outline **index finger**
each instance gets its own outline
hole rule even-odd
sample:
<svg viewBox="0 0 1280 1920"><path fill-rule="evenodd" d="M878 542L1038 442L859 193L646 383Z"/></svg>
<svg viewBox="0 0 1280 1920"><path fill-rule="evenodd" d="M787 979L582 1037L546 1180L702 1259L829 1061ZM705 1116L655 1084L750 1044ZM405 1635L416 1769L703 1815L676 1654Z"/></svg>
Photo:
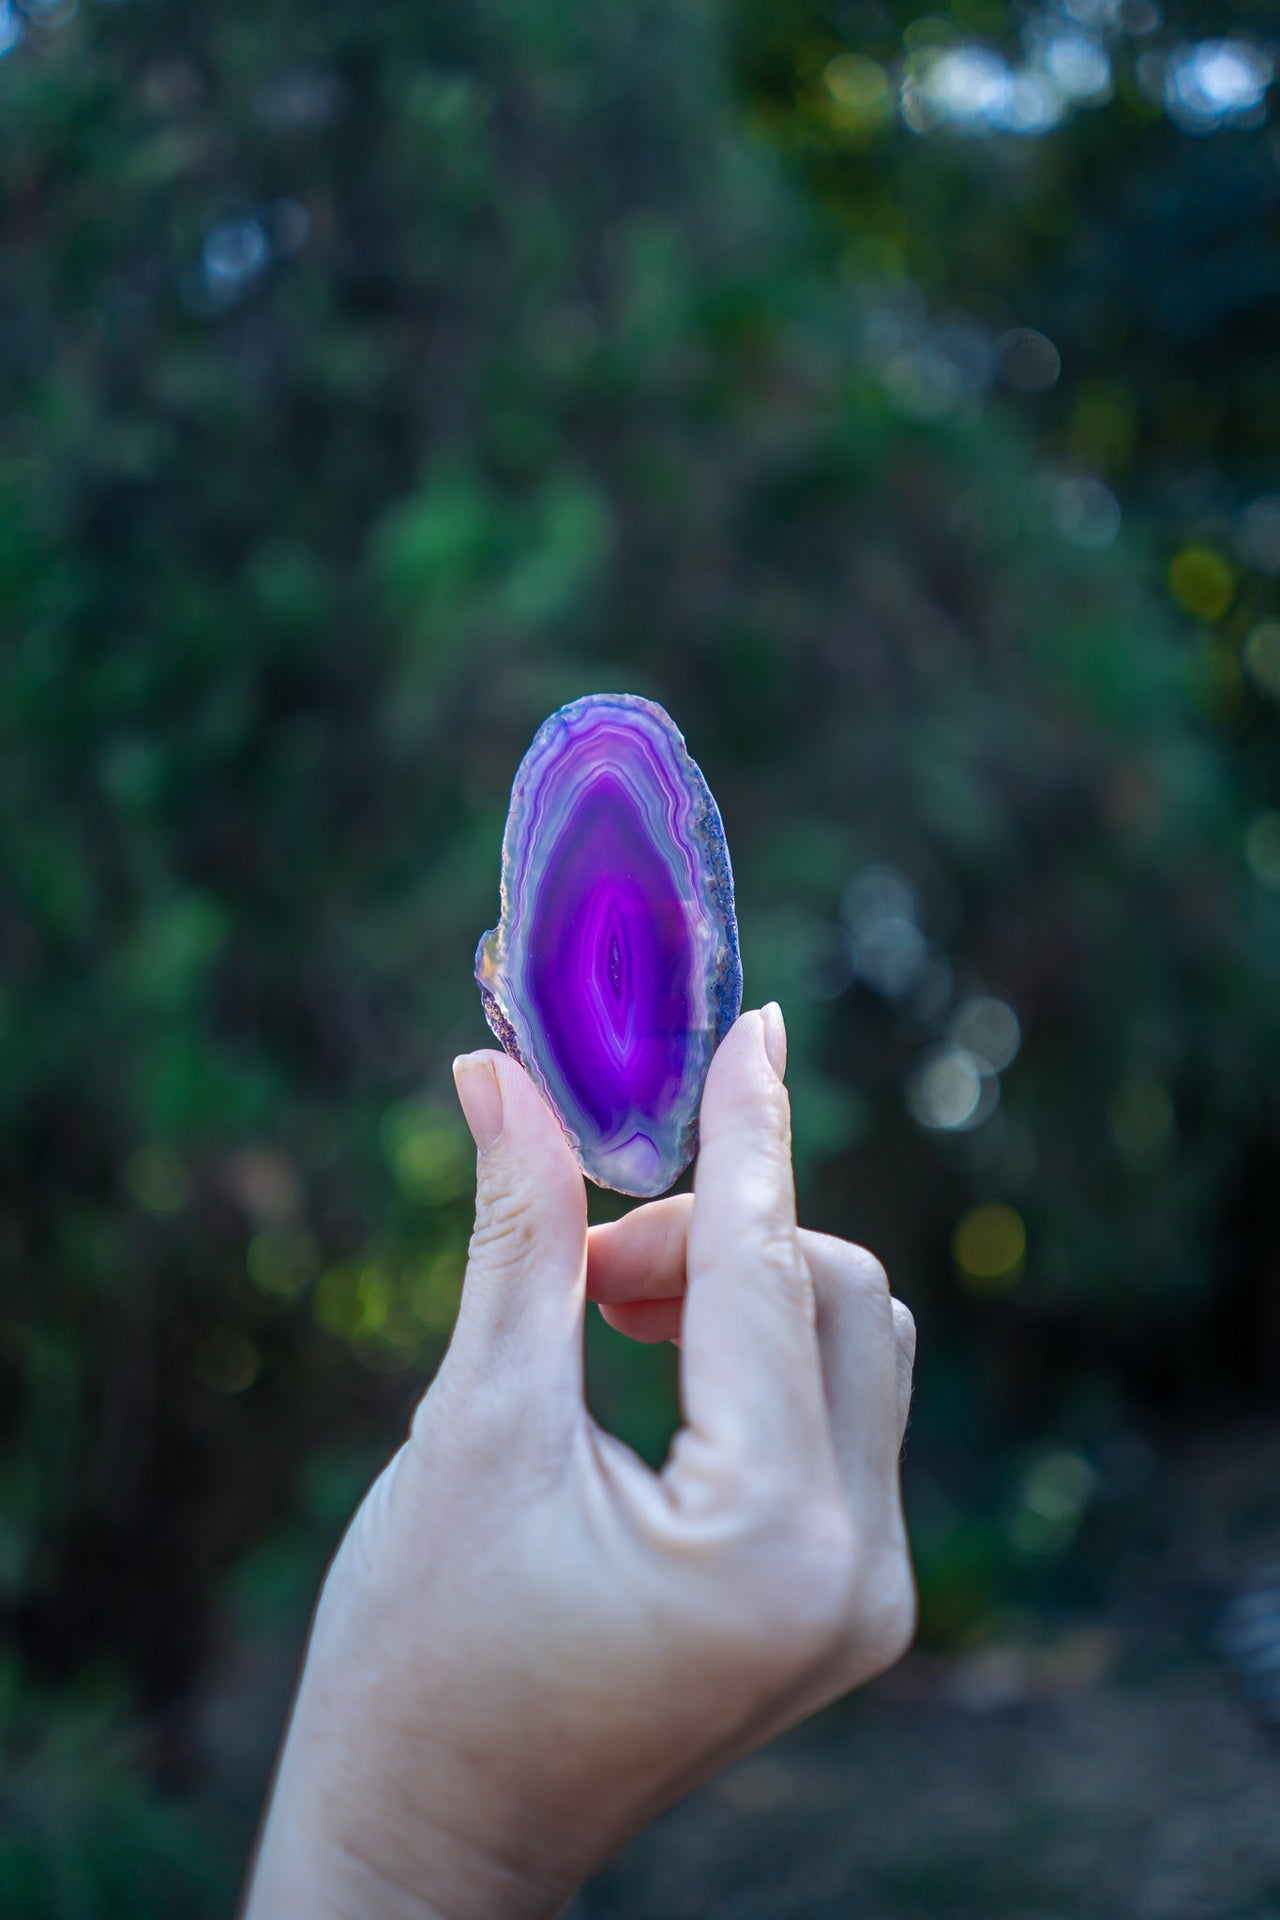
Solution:
<svg viewBox="0 0 1280 1920"><path fill-rule="evenodd" d="M695 1178L693 1217L689 1232L681 1372L682 1399L687 1427L743 1459L757 1459L786 1471L829 1446L812 1282L798 1236L790 1146L790 1110L781 1070L785 1069L785 1030L778 1007L741 1016L712 1060L701 1106L701 1145Z"/></svg>

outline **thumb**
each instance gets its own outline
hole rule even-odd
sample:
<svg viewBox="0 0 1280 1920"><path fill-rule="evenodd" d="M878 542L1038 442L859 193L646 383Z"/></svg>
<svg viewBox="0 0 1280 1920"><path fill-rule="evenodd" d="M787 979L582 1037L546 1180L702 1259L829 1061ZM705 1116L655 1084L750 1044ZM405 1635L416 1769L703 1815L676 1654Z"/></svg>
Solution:
<svg viewBox="0 0 1280 1920"><path fill-rule="evenodd" d="M481 1050L454 1061L455 1085L477 1148L476 1213L459 1316L451 1349L489 1379L497 1372L526 1379L535 1390L548 1384L581 1388L586 1255L586 1205L583 1179L560 1127L526 1072L505 1054Z"/></svg>

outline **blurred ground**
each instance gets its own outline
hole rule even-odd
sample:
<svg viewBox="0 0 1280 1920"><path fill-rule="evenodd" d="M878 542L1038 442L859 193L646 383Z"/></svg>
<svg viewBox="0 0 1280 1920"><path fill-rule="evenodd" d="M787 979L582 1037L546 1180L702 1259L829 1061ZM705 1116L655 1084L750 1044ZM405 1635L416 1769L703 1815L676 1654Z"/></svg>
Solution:
<svg viewBox="0 0 1280 1920"><path fill-rule="evenodd" d="M1280 1913L1280 1747L1249 1715L1224 1679L1187 1645L1171 1645L1147 1672L1140 1647L1111 1642L1106 1628L1071 1633L1046 1651L1053 1683L1034 1684L1034 1662L1012 1647L970 1666L915 1657L854 1710L787 1737L669 1815L587 1890L572 1910L573 1920L708 1920L809 1920L810 1916L858 1915L860 1920L1065 1920L1066 1916L1131 1920L1253 1920ZM1120 1670L1098 1674L1095 1663L1111 1651Z"/></svg>
<svg viewBox="0 0 1280 1920"><path fill-rule="evenodd" d="M753 1757L666 1816L581 1893L568 1920L898 1920L1255 1920L1280 1914L1280 1723L1270 1724L1216 1649L1223 1612L1280 1558L1274 1491L1280 1472L1280 1429L1247 1426L1158 1449L1146 1488L1108 1521L1108 1590L1099 1605L1070 1614L1009 1616L969 1651L943 1656L919 1650L873 1688ZM263 1634L235 1644L209 1681L199 1739L212 1768L211 1799L247 1829L271 1755L261 1745L267 1697L282 1717L297 1649L288 1637ZM1101 1551L1097 1540L1080 1543L1090 1561Z"/></svg>
<svg viewBox="0 0 1280 1920"><path fill-rule="evenodd" d="M1220 1434L1183 1449L1158 1472L1153 1490L1126 1516L1130 1550L1109 1603L1091 1618L1019 1622L972 1654L942 1659L917 1652L859 1700L774 1744L669 1815L580 1896L572 1920L694 1920L796 1920L856 1913L860 1920L1067 1920L1257 1920L1280 1914L1280 1739L1213 1654L1215 1620L1280 1546L1263 1517L1280 1469L1280 1432Z"/></svg>

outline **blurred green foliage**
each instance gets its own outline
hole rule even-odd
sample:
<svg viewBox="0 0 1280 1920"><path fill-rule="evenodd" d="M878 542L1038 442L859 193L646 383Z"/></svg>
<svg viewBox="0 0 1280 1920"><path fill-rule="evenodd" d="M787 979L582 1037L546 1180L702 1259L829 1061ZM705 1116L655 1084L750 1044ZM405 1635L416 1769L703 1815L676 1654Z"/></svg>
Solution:
<svg viewBox="0 0 1280 1920"><path fill-rule="evenodd" d="M0 1678L0 1912L40 1920L105 1920L124 1913L142 1920L163 1920L181 1905L195 1911L215 1911L215 1900L225 1908L231 1894L225 1865L192 1813L156 1795L149 1786L137 1735L123 1725L114 1699L62 1695L55 1699L26 1692L11 1665Z"/></svg>
<svg viewBox="0 0 1280 1920"><path fill-rule="evenodd" d="M465 1253L471 1164L447 1063L483 1037L470 954L492 918L509 776L540 718L578 692L626 686L667 704L720 797L735 857L749 1001L780 996L790 1019L799 1183L807 1217L881 1251L923 1325L913 1500L928 1632L962 1638L1014 1595L1052 1595L1095 1489L1136 1428L1265 1386L1280 1050L1280 833L1272 777L1280 670L1268 501L1275 492L1277 147L1263 105L1193 128L1174 93L1182 50L1222 22L1101 6L1019 10L992 0L917 19L906 5L481 0L463 10L392 0L223 0L209 9L85 0L0 13L0 604L0 1107L0 1619L37 1699L66 1698L38 1748L70 1810L33 1839L21 1812L27 1733L0 1758L0 1884L7 1914L148 1913L178 1832L76 1689L103 1672L184 1792L205 1758L193 1702L234 1621L300 1614L374 1439L387 1447L447 1336ZM1105 50L1110 79L1033 136L975 112L1047 53L1049 27ZM593 1391L606 1419L660 1458L675 1407L670 1362L592 1333ZM1261 30L1262 9L1234 6L1232 32Z"/></svg>

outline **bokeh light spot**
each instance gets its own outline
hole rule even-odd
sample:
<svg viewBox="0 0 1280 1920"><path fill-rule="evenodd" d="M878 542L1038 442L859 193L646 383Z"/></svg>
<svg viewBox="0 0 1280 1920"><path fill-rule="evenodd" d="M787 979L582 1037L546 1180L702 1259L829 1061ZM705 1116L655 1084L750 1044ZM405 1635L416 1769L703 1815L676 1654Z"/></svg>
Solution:
<svg viewBox="0 0 1280 1920"><path fill-rule="evenodd" d="M844 894L841 911L852 937L852 955L856 973L873 991L893 1000L910 993L920 978L929 954L928 944L918 924L915 891L905 876L890 866L868 866L853 878Z"/></svg>
<svg viewBox="0 0 1280 1920"><path fill-rule="evenodd" d="M943 124L957 132L978 135L994 131L1029 133L1044 132L1062 117L1062 97L1047 75L1027 70L1015 70L1001 54L977 43L930 51L919 58L903 86L902 114L914 131L925 132Z"/></svg>
<svg viewBox="0 0 1280 1920"><path fill-rule="evenodd" d="M437 1254L415 1274L410 1286L410 1308L414 1318L423 1331L436 1335L448 1333L456 1317L465 1266L465 1249L450 1247Z"/></svg>
<svg viewBox="0 0 1280 1920"><path fill-rule="evenodd" d="M1008 63L1000 54L981 45L957 47L931 55L923 68L919 91L932 114L962 127L998 123L1007 109L1012 77Z"/></svg>
<svg viewBox="0 0 1280 1920"><path fill-rule="evenodd" d="M1176 555L1169 567L1168 584L1174 598L1187 613L1206 622L1215 622L1227 612L1234 596L1235 576L1231 567L1218 553L1204 546L1189 546Z"/></svg>
<svg viewBox="0 0 1280 1920"><path fill-rule="evenodd" d="M317 1323L325 1331L343 1340L349 1339L359 1325L360 1313L357 1270L348 1265L339 1265L328 1269L321 1275L313 1297L313 1312Z"/></svg>
<svg viewBox="0 0 1280 1920"><path fill-rule="evenodd" d="M897 998L909 992L918 978L927 950L926 943L919 929L909 920L887 917L874 923L857 935L854 951L858 975L874 990L890 998Z"/></svg>
<svg viewBox="0 0 1280 1920"><path fill-rule="evenodd" d="M381 1132L384 1149L399 1187L408 1198L423 1205L440 1205L460 1196L471 1184L473 1161L470 1139L459 1120L424 1101L410 1100L391 1108L383 1118Z"/></svg>
<svg viewBox="0 0 1280 1920"><path fill-rule="evenodd" d="M1061 370L1061 360L1057 347L1045 334L1028 326L1006 330L996 341L996 352L1004 383L1017 392L1036 393L1049 390L1057 383Z"/></svg>
<svg viewBox="0 0 1280 1920"><path fill-rule="evenodd" d="M1024 1487L1025 1502L1035 1512L1047 1519L1059 1519L1077 1516L1087 1502L1095 1484L1095 1474L1087 1462L1077 1454L1061 1451L1048 1454L1035 1464L1028 1473Z"/></svg>
<svg viewBox="0 0 1280 1920"><path fill-rule="evenodd" d="M1070 544L1086 550L1100 551L1111 545L1118 536L1122 522L1121 508L1115 494L1101 481L1089 475L1059 475L1051 478L1049 488L1049 508L1051 521L1059 535Z"/></svg>
<svg viewBox="0 0 1280 1920"><path fill-rule="evenodd" d="M1034 70L1014 71L1004 125L1008 131L1027 136L1047 133L1059 124L1064 116L1065 104L1062 94L1049 76Z"/></svg>
<svg viewBox="0 0 1280 1920"><path fill-rule="evenodd" d="M259 274L268 263L270 252L266 231L260 221L252 216L223 220L213 227L205 241L202 255L205 271L211 282L237 286Z"/></svg>
<svg viewBox="0 0 1280 1920"><path fill-rule="evenodd" d="M953 1238L953 1256L962 1281L971 1291L989 1293L1003 1291L1015 1284L1024 1269L1026 1246L1026 1229L1020 1214L1008 1204L993 1202L979 1205L965 1214L957 1225Z"/></svg>
<svg viewBox="0 0 1280 1920"><path fill-rule="evenodd" d="M956 1011L950 1023L949 1035L953 1042L981 1058L996 1072L1004 1071L1017 1056L1021 1042L1021 1029L1017 1014L1009 1003L995 995L979 995L965 1001Z"/></svg>
<svg viewBox="0 0 1280 1920"><path fill-rule="evenodd" d="M374 1261L363 1267L357 1276L354 1295L356 1311L352 1332L357 1335L371 1335L380 1333L386 1324L391 1309L392 1291L389 1276L380 1262Z"/></svg>
<svg viewBox="0 0 1280 1920"><path fill-rule="evenodd" d="M1010 1529L1014 1544L1027 1553L1046 1554L1062 1551L1075 1535L1096 1485L1096 1475L1087 1461L1078 1454L1061 1449L1042 1455L1029 1466L1023 1481L1021 1506Z"/></svg>
<svg viewBox="0 0 1280 1920"><path fill-rule="evenodd" d="M946 1045L932 1049L920 1060L906 1083L906 1100L909 1112L921 1127L935 1131L969 1131L984 1122L999 1102L999 1083L986 1063L962 1047Z"/></svg>
<svg viewBox="0 0 1280 1920"><path fill-rule="evenodd" d="M831 116L839 126L858 131L876 126L889 117L892 105L889 77L884 67L872 59L857 54L840 54L829 62L823 73L823 82L833 110Z"/></svg>
<svg viewBox="0 0 1280 1920"><path fill-rule="evenodd" d="M858 872L846 888L841 905L842 916L855 934L871 921L891 917L912 920L916 913L916 896L911 883L896 869L886 865L871 865Z"/></svg>
<svg viewBox="0 0 1280 1920"><path fill-rule="evenodd" d="M1107 50L1099 40L1086 33L1069 30L1053 34L1043 48L1042 57L1046 71L1054 84L1066 98L1083 102L1100 103L1110 96L1112 89L1112 67Z"/></svg>
<svg viewBox="0 0 1280 1920"><path fill-rule="evenodd" d="M1186 131L1202 133L1251 115L1261 108L1275 70L1271 55L1255 43L1241 39L1215 39L1181 47L1173 53L1165 74L1164 103L1172 119Z"/></svg>

